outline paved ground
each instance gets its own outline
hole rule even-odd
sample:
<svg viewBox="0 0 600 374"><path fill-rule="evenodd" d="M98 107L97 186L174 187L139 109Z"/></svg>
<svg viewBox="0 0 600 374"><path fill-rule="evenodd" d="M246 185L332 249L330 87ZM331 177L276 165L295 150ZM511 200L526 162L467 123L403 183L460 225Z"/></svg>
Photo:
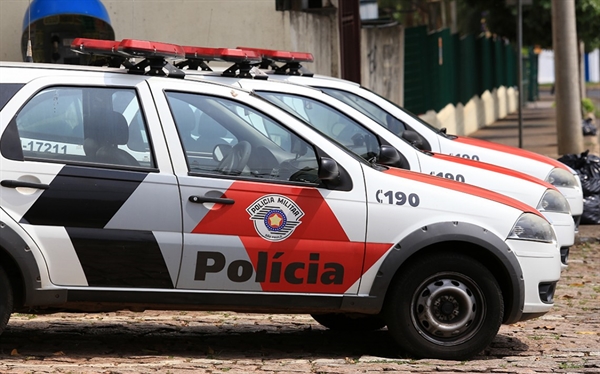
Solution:
<svg viewBox="0 0 600 374"><path fill-rule="evenodd" d="M136 313L128 312L97 314L14 315L0 340L0 373L279 373L463 373L600 373L600 230L600 226L582 226L578 237L579 243L573 248L569 267L563 274L556 293L555 306L550 313L540 318L502 327L497 337L480 355L467 362L431 360L411 360L395 350L393 342L385 330L364 334L344 334L327 331L306 315L256 315L229 313L155 312ZM524 111L525 127L525 148L556 157L555 121L551 97L543 94L541 100L528 106ZM478 132L474 136L517 146L516 113ZM586 139L591 146L598 147L597 136Z"/></svg>
<svg viewBox="0 0 600 374"><path fill-rule="evenodd" d="M431 360L410 360L395 350L393 342L385 330L367 334L342 334L324 330L307 315L259 315L207 312L153 312L137 313L127 312L96 314L14 315L0 341L0 373L7 373L270 373L425 373L429 372L444 373L600 373L600 244L593 241L578 244L573 250L570 266L564 271L556 293L555 306L551 312L540 318L502 327L492 344L474 359L466 362Z"/></svg>
<svg viewBox="0 0 600 374"><path fill-rule="evenodd" d="M549 90L541 90L538 102L528 102L522 111L523 135L523 148L555 159L559 157L556 124L556 115L554 105L554 97ZM518 143L518 113L514 112L490 125L479 130L469 136L517 147ZM584 148L589 149L591 154L600 155L599 137L600 130L598 136L584 136ZM600 109L600 89L589 90L590 94L599 96L589 96ZM596 126L600 129L600 118L596 118Z"/></svg>

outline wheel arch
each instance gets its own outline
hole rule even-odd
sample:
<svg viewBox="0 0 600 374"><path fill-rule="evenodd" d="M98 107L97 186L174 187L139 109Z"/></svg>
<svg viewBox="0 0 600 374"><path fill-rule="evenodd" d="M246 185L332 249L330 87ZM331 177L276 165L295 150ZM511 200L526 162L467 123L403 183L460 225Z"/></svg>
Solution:
<svg viewBox="0 0 600 374"><path fill-rule="evenodd" d="M13 299L14 305L15 307L23 305L25 297L24 289L23 278L22 274L16 262L4 248L0 243L0 266L5 272L9 280L12 289Z"/></svg>
<svg viewBox="0 0 600 374"><path fill-rule="evenodd" d="M345 305L352 309L366 307L372 314L374 309L378 312L382 310L389 287L403 270L424 256L430 256L436 253L450 251L470 256L480 262L490 270L496 279L502 290L505 307L503 323L512 323L517 321L521 318L524 299L524 284L522 270L516 257L504 241L491 232L473 224L461 222L440 222L420 228L407 236L394 246L382 263L372 285L368 298L361 303L360 298L345 300Z"/></svg>
<svg viewBox="0 0 600 374"><path fill-rule="evenodd" d="M14 302L15 307L22 306L25 302L27 288L33 286L32 282L39 274L33 255L26 244L15 231L2 222L0 222L0 265L6 273L12 286ZM34 272L31 271L31 265L35 265Z"/></svg>
<svg viewBox="0 0 600 374"><path fill-rule="evenodd" d="M14 302L14 307L33 306L61 303L66 299L66 290L41 290L41 276L36 259L29 246L18 233L4 222L0 221L0 264L7 274L12 285Z"/></svg>

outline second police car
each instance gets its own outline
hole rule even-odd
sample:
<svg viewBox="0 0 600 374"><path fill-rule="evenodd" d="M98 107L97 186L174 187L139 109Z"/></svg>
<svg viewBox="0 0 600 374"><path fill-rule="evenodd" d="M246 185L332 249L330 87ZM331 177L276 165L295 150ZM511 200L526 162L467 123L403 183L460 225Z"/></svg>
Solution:
<svg viewBox="0 0 600 374"><path fill-rule="evenodd" d="M410 141L415 143L422 149L468 159L486 162L522 172L553 184L567 199L577 227L583 212L583 194L580 180L576 172L565 164L546 156L518 148L469 137L446 134L445 129L438 129L430 125L412 113L356 83L337 78L311 74L302 64L314 60L310 53L294 53L264 49L246 48L246 50L255 51L263 57L263 65L272 80L279 80L316 87L360 111L378 123Z"/></svg>
<svg viewBox="0 0 600 374"><path fill-rule="evenodd" d="M168 63L164 57L183 57L179 46L125 39L109 47L122 56L144 58L127 69L17 63L0 63L0 260L0 333L13 312L92 311L162 309L211 310L312 314L318 322L332 328L378 328L386 325L402 349L418 358L467 359L484 349L496 335L500 325L544 315L552 308L555 286L560 277L560 254L551 225L536 209L505 196L459 182L365 162L296 118L249 92L227 86L181 79L185 74ZM208 153L190 150L186 144L211 136L214 122L228 129L227 136ZM203 125L190 141L191 119ZM91 41L88 49L104 49L107 44Z"/></svg>
<svg viewBox="0 0 600 374"><path fill-rule="evenodd" d="M512 170L482 162L459 158L437 153L420 151L404 139L338 99L321 91L304 86L271 80L266 76L254 70L245 73L244 68L249 66L254 62L250 56L245 60L236 57L237 62L224 72L203 71L200 75L186 69L189 79L199 78L237 86L254 92L275 104L293 113L321 132L367 160L464 182L495 191L517 199L540 210L553 225L561 251L562 262L566 267L570 246L574 245L575 229L574 219L571 215L568 201L554 186L537 178ZM230 55L243 56L243 51L239 50L192 47L184 47L188 60L178 65L189 65L199 60L203 62L228 59ZM209 150L220 141L219 137L215 137L211 144L204 141L195 144L196 149L205 151ZM216 124L213 131L224 136L225 131ZM398 155L389 155L393 150L397 150ZM294 58L296 54L290 54L290 59Z"/></svg>

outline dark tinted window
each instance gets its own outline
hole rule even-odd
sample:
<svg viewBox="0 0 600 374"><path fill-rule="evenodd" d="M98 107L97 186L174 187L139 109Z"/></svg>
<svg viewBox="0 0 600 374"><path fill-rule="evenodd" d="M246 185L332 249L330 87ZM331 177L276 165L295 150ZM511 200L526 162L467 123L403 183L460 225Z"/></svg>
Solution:
<svg viewBox="0 0 600 374"><path fill-rule="evenodd" d="M79 87L51 87L41 91L29 100L16 117L16 123L25 159L37 159L58 160L66 162L81 162L108 165L154 167L154 163L145 125L135 90L131 89Z"/></svg>

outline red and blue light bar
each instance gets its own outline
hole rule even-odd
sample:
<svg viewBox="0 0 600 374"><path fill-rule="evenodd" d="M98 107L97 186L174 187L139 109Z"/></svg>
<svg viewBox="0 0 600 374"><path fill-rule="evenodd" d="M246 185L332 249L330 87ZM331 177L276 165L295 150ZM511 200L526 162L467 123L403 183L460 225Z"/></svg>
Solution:
<svg viewBox="0 0 600 374"><path fill-rule="evenodd" d="M71 44L71 50L77 53L84 54L92 54L112 56L117 54L117 49L119 45L120 41L109 40L105 40L82 38L75 38Z"/></svg>
<svg viewBox="0 0 600 374"><path fill-rule="evenodd" d="M233 63L233 65L224 71L221 75L232 77L240 77L249 78L253 77L250 71L253 66L262 62L262 57L254 51L226 48L214 48L204 47L184 46L185 56L186 60L177 64L178 67L182 68L187 66L190 69L196 70L200 67L207 72L211 70L206 63L208 61L224 61Z"/></svg>
<svg viewBox="0 0 600 374"><path fill-rule="evenodd" d="M297 52L267 49L246 47L236 47L239 49L246 51L253 51L255 52L264 58L267 58L274 61L287 63L290 62L314 62L314 58L312 54L307 52Z"/></svg>
<svg viewBox="0 0 600 374"><path fill-rule="evenodd" d="M184 46L185 56L186 59L196 59L206 61L223 61L237 63L243 63L256 64L261 62L262 60L261 56L257 53L253 51L248 51L239 49L223 48L195 47L191 46Z"/></svg>
<svg viewBox="0 0 600 374"><path fill-rule="evenodd" d="M314 62L314 58L312 54L307 52L296 52L276 50L245 47L237 47L240 49L247 51L254 51L264 58L259 68L264 69L272 68L276 74L287 75L292 75L313 76L312 72L302 66L302 62ZM274 63L277 62L284 64L281 67Z"/></svg>
<svg viewBox="0 0 600 374"><path fill-rule="evenodd" d="M96 39L76 38L71 45L71 49L77 53L88 54L94 54L112 56L119 55L127 57L155 58L185 58L185 52L183 47L175 44L133 39L124 39L120 41L113 41Z"/></svg>
<svg viewBox="0 0 600 374"><path fill-rule="evenodd" d="M124 39L120 41L112 41L95 39L77 38L72 41L71 48L73 51L84 54L106 56L110 59L108 66L118 67L122 65L126 67L129 73L136 74L143 74L161 76L169 76L177 78L182 78L186 75L181 71L166 61L166 59L183 59L186 55L183 47L175 44L133 39ZM134 65L127 58L142 58L145 59Z"/></svg>
<svg viewBox="0 0 600 374"><path fill-rule="evenodd" d="M182 46L174 44L141 40L129 39L123 39L119 45L118 50L121 53L133 57L141 57L150 58L154 57L171 58L185 58L185 52Z"/></svg>

